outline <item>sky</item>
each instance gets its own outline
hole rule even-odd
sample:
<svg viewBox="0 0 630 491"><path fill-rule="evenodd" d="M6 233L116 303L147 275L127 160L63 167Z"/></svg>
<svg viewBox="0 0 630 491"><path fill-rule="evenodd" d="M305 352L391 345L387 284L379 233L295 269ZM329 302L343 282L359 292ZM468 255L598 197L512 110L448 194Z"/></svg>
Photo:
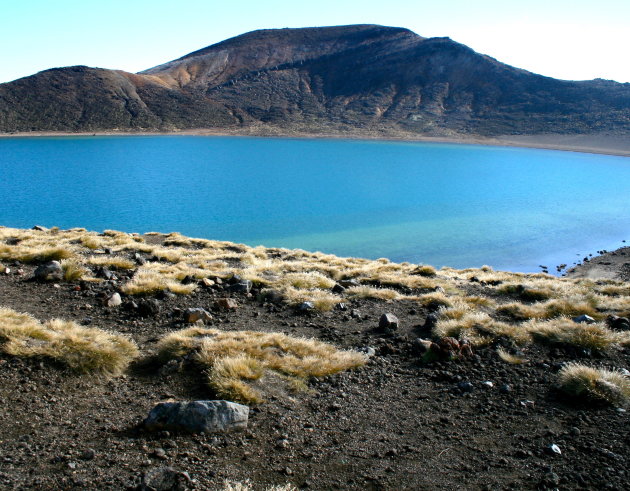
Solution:
<svg viewBox="0 0 630 491"><path fill-rule="evenodd" d="M256 29L354 24L378 24L407 28L424 37L445 36L510 65L544 75L567 80L584 80L598 78L630 83L630 62L627 51L630 32L630 0L461 0L369 1L320 0L312 2L296 0L205 0L0 0L0 84L53 67L83 65L137 72L166 62L225 39Z"/></svg>

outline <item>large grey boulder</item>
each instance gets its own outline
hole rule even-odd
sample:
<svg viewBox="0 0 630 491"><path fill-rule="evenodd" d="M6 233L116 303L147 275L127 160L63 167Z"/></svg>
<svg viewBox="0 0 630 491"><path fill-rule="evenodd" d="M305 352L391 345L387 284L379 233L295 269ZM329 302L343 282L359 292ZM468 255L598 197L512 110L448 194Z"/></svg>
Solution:
<svg viewBox="0 0 630 491"><path fill-rule="evenodd" d="M167 402L159 403L153 407L144 423L145 428L150 431L163 430L181 431L193 433L203 433L224 432L245 429L248 421L249 407L244 405L222 400L215 401Z"/></svg>
<svg viewBox="0 0 630 491"><path fill-rule="evenodd" d="M38 280L45 281L61 281L63 278L63 269L60 262L54 260L49 262L42 264L35 269L34 274L34 278Z"/></svg>

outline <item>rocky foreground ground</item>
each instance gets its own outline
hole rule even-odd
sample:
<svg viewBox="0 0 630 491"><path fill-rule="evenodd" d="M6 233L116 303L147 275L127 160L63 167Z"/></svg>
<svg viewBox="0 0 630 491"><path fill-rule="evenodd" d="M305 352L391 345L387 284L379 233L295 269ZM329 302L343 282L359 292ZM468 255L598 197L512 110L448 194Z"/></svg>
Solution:
<svg viewBox="0 0 630 491"><path fill-rule="evenodd" d="M630 347L614 343L601 349L552 342L518 344L502 335L480 343L481 327L467 350L429 358L418 338L437 341L435 327L446 306L441 295L454 304L459 295L480 310L514 300L503 295L521 295L524 307L536 307L540 299L523 297L528 288L499 290L517 280L486 271L437 271L430 283L383 284L357 276L356 283L383 291L350 296L339 290L340 278L333 282L341 300L322 310L304 304L305 299L283 300L264 294L263 285L253 280L250 291L237 289L231 275L208 274L206 278L184 277L180 283L197 285L190 294L172 294L168 288L139 296L124 287L138 273L143 261L182 264L161 251L101 248L100 235L77 239L89 248L72 252L83 258L117 256L139 263L129 269L89 265L90 280L34 281L38 261L32 257L10 258L26 232L4 229L0 251L0 307L28 313L42 322L56 317L126 335L136 342L141 354L121 377L79 374L45 358L21 358L0 352L0 489L225 489L227 483L250 483L254 490L288 484L302 489L627 489L630 476L627 464L630 454L628 415L623 405L571 398L557 388L558 373L568 361L620 370L630 368ZM195 366L184 358L163 363L153 356L162 337L189 326L184 315L188 308L203 308L210 314L204 325L224 331L249 330L312 338L370 355L364 367L309 381L306 391L269 390L264 403L251 404L247 429L233 433L199 434L148 430L142 424L151 408L160 401L212 400L217 398ZM584 270L569 273L591 278L578 287L609 292L613 307L600 305L591 313L602 320L612 312L624 316L630 309L626 283L609 280L613 273L627 280L627 261L591 260L610 273L602 285ZM147 235L134 241L178 250L184 240ZM552 299L560 299L562 289L542 275L516 277L522 283L548 281ZM221 267L249 260L235 244L232 256L225 256ZM383 313L396 315L398 327L378 328ZM286 262L290 251L267 250L265 258L283 254ZM495 308L490 315L495 319L512 311ZM237 304L225 309L220 301L228 297ZM502 349L514 357L509 363L497 353ZM122 302L110 301L117 292Z"/></svg>

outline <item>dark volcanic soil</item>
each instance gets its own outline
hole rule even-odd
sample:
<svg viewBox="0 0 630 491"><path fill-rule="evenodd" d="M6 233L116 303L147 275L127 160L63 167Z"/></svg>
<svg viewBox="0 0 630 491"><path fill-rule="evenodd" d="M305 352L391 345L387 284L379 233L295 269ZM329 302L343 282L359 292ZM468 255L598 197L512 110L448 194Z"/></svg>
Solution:
<svg viewBox="0 0 630 491"><path fill-rule="evenodd" d="M107 309L96 296L102 289L116 286L104 284L75 292L75 284L44 284L27 281L33 269L24 265L24 275L15 274L16 267L9 265L12 273L0 276L0 305L33 314L40 320L58 317L130 334L146 355L162 335L183 327L171 314L178 307L211 307L217 298L233 296L240 305L234 313L213 312L215 327L228 330L244 329L274 331L317 338L345 348L373 347L377 352L365 368L312 382L310 392L270 400L252 410L247 432L224 435L147 434L138 426L156 402L169 398L188 400L215 398L191 367L161 366L145 359L135 364L126 376L114 379L75 375L48 363L0 356L0 489L134 489L146 471L165 465L190 474L192 489L221 489L224 481L251 481L256 489L284 482L311 489L628 489L630 446L628 413L609 407L586 406L566 399L554 390L555 375L563 362L573 358L560 350L534 346L525 350L528 365L509 365L499 359L494 348L479 350L472 359L421 365L412 348L412 340L422 335L427 312L406 302L358 301L348 306L362 313L358 319L341 310L302 316L288 307L271 306L239 294L201 288L191 296L162 298L160 314L145 319L119 308ZM375 329L382 312L394 312L402 323L396 335L382 335ZM610 354L605 360L584 360L612 367L630 367L629 349ZM561 456L549 450L552 443L560 447ZM463 391L460 382L473 384Z"/></svg>

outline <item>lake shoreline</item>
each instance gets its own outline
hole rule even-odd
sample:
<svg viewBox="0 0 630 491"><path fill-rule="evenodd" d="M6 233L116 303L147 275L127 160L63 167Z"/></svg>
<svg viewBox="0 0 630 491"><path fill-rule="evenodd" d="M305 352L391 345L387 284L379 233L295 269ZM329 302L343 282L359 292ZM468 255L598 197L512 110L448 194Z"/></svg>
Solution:
<svg viewBox="0 0 630 491"><path fill-rule="evenodd" d="M630 157L630 141L622 136L608 135L556 135L552 134L532 135L506 135L489 138L480 137L424 136L410 134L398 135L391 135L380 133L352 133L334 132L328 133L296 132L273 132L274 128L246 128L232 131L224 129L197 129L170 131L111 131L77 132L38 131L30 132L0 133L0 138L59 137L124 136L205 136L228 137L315 139L352 140L395 142L416 142L461 144L563 151Z"/></svg>

